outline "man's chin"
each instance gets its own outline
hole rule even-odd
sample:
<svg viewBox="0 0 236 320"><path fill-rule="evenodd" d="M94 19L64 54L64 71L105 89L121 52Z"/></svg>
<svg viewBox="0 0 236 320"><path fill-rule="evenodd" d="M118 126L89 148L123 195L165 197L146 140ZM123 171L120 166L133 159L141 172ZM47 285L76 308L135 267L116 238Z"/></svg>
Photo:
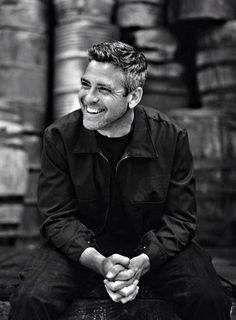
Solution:
<svg viewBox="0 0 236 320"><path fill-rule="evenodd" d="M83 120L83 125L86 129L91 130L98 130L100 127L98 124L94 123L91 121Z"/></svg>

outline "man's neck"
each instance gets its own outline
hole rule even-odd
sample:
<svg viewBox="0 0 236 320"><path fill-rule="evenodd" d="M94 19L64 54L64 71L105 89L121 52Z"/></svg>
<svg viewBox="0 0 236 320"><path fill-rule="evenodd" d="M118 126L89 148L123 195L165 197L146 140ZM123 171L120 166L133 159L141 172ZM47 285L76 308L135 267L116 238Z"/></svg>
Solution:
<svg viewBox="0 0 236 320"><path fill-rule="evenodd" d="M134 111L133 109L129 109L124 115L123 117L113 123L108 127L104 128L106 129L98 130L98 131L100 134L108 137L121 137L127 134L132 130L132 126L134 118Z"/></svg>

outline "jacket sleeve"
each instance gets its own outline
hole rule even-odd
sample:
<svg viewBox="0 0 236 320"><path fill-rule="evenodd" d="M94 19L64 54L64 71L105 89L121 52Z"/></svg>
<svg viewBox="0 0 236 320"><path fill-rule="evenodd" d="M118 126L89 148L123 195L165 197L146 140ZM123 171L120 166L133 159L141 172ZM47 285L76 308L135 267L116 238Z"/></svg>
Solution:
<svg viewBox="0 0 236 320"><path fill-rule="evenodd" d="M140 250L148 255L151 263L151 266L157 268L164 264L169 258L175 255L183 249L190 241L194 237L196 226L196 209L195 186L195 180L193 176L193 162L186 130L182 130L178 135L171 175L162 221L161 227L157 230L149 230L143 237Z"/></svg>
<svg viewBox="0 0 236 320"><path fill-rule="evenodd" d="M42 153L41 170L38 187L38 206L41 213L45 219L41 227L41 233L46 238L56 247L64 253L71 259L75 261L78 261L83 251L88 247L93 246L93 239L94 235L92 231L86 228L87 227L78 220L78 206L68 168L68 165L64 155L62 155L62 148L58 148L58 145L63 145L57 141L53 141L49 130L46 130L44 136L44 144Z"/></svg>

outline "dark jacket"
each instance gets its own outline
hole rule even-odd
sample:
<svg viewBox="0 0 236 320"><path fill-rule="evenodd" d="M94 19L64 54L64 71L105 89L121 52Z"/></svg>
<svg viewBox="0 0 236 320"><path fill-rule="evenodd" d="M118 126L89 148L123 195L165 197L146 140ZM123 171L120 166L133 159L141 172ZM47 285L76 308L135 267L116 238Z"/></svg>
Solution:
<svg viewBox="0 0 236 320"><path fill-rule="evenodd" d="M170 257L182 250L189 242L194 235L196 224L195 185L193 175L192 157L186 131L176 125L164 115L153 109L136 106L135 111L133 133L131 141L116 168L116 176L121 186L122 198L126 213L140 239L139 253L144 252L149 256L152 265L159 267ZM95 132L83 128L81 111L77 110L56 121L45 130L41 172L39 180L38 203L41 213L47 216L41 227L42 234L71 259L78 262L82 251L91 246L96 235L102 231L106 223L109 206L110 166L97 144Z"/></svg>

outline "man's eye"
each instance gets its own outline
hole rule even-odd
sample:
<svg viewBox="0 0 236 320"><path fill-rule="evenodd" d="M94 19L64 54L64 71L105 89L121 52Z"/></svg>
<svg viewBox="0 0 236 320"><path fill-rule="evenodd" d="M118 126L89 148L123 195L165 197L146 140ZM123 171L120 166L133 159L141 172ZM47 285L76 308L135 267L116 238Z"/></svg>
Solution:
<svg viewBox="0 0 236 320"><path fill-rule="evenodd" d="M89 84L85 82L81 82L81 87L85 89L89 89L90 87L90 85Z"/></svg>
<svg viewBox="0 0 236 320"><path fill-rule="evenodd" d="M111 89L104 87L99 87L98 90L100 93L105 94L111 94L112 93Z"/></svg>

